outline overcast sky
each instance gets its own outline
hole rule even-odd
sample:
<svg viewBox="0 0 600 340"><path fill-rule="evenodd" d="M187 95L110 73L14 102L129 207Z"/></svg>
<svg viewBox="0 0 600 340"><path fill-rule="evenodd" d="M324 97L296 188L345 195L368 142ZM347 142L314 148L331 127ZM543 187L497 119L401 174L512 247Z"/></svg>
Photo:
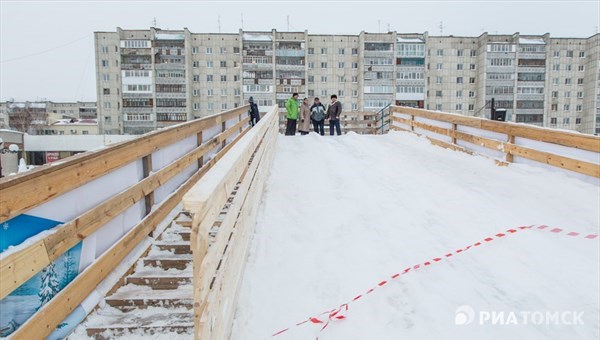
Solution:
<svg viewBox="0 0 600 340"><path fill-rule="evenodd" d="M548 32L554 37L588 37L596 33L600 24L600 0L576 1L407 1L312 1L79 1L0 1L0 101L44 99L58 101L96 100L93 31L115 31L117 27L128 29L148 29L156 18L157 26L164 29L181 29L186 26L192 33L219 32L219 14L221 32L237 32L242 25L245 30L287 30L287 15L291 31L307 31L314 34L359 34L361 30L368 32L386 31L388 27L399 32L427 32L439 36L441 21L443 35L462 35L477 36L486 31L492 34L501 33L543 34Z"/></svg>

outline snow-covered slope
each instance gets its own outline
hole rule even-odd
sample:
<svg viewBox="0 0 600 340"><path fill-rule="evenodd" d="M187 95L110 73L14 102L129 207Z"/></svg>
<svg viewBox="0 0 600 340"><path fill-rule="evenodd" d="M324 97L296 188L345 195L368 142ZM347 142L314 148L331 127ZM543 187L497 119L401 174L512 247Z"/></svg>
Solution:
<svg viewBox="0 0 600 340"><path fill-rule="evenodd" d="M536 224L543 224L584 233L599 233L599 187L562 174L525 165L496 166L492 160L431 146L427 140L409 134L392 132L384 136L361 136L353 134L333 138L314 135L288 137L280 136L243 281L232 339L265 339L275 332L346 302L407 267L440 256L514 227ZM523 230L397 278L350 305L344 320L332 322L323 332L318 332L322 325L308 323L295 327L273 339L405 339L597 339L599 334L599 239L588 239L540 230ZM523 323L522 312L562 313L573 310L583 323L578 325L548 324L532 325ZM519 317L517 325L492 325L490 321L478 322L487 313L512 313ZM465 325L455 325L456 309L464 305L475 311L475 321Z"/></svg>

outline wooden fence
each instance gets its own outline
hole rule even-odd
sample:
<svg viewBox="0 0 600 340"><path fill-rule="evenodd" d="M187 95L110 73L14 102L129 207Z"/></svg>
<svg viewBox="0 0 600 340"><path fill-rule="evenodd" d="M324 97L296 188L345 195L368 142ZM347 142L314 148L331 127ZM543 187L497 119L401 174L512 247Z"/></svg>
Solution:
<svg viewBox="0 0 600 340"><path fill-rule="evenodd" d="M141 217L125 230L105 251L99 253L83 271L12 334L13 339L42 339L49 335L111 272L181 201L184 194L216 164L249 130L247 113L248 105L236 109L150 133L130 141L117 144L95 152L88 152L72 157L57 165L47 165L25 174L5 178L0 181L0 224L61 198L73 191L80 190L87 195L97 195L88 186L113 174L131 165L138 167L139 179L134 177L129 186L120 188L111 182L105 184L109 191L105 199L39 237L34 236L23 244L2 255L0 266L0 298L4 298L75 245L97 232L110 222L138 203L142 204ZM75 209L71 206L61 206L60 209Z"/></svg>
<svg viewBox="0 0 600 340"><path fill-rule="evenodd" d="M184 196L184 208L192 214L191 246L193 253L193 275L195 339L229 339L239 290L256 215L264 188L265 181L272 161L276 137L278 133L277 122L278 110L275 105L249 133L222 158L219 163Z"/></svg>
<svg viewBox="0 0 600 340"><path fill-rule="evenodd" d="M380 128L381 128L378 123L378 115L374 112L343 112L340 117L341 117L340 124L343 135L351 131L360 134L377 134ZM285 112L280 112L279 117L279 129L281 133L285 133L286 123ZM325 120L325 134L329 136L329 120ZM315 131L311 122L310 131Z"/></svg>
<svg viewBox="0 0 600 340"><path fill-rule="evenodd" d="M494 121L478 118L405 107L392 106L392 124L391 129L408 131L425 135L434 144L455 150L486 155L495 159L500 166L515 162L536 165L545 164L552 167L576 173L586 177L600 178L600 137L520 124Z"/></svg>

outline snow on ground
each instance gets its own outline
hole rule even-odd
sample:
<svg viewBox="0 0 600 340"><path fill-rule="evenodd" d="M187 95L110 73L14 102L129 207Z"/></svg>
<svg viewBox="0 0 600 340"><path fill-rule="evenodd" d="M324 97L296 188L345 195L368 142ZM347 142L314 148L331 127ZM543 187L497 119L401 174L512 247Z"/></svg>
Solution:
<svg viewBox="0 0 600 340"><path fill-rule="evenodd" d="M265 339L275 332L348 301L408 266L429 260L511 228L524 225L544 224L585 233L599 233L599 187L559 173L526 165L495 166L493 160L432 146L427 140L407 133L393 132L383 136L363 136L352 134L339 137L323 137L315 135L289 137L279 136L275 157L260 211L241 290L232 339ZM351 305L345 320L332 322L321 334L318 325L304 324L272 339L352 339L597 339L599 335L599 239L591 240L534 230L526 230L489 243L421 270L404 275ZM541 319L522 318L525 312L562 313L565 322L582 320L584 325L556 325L552 318L545 324L532 325ZM518 316L518 324L498 325L479 321L484 312ZM455 325L457 307L467 305L475 311L475 319L471 324ZM579 313L569 317L566 310Z"/></svg>

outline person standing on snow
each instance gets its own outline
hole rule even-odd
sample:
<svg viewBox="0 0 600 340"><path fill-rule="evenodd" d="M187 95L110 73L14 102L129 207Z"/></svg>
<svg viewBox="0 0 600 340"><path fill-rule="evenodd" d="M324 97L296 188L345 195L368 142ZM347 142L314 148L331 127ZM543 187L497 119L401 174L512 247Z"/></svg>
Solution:
<svg viewBox="0 0 600 340"><path fill-rule="evenodd" d="M253 127L260 119L260 115L257 104L253 102L253 98L251 95L248 100L248 102L250 106L249 111L250 121L250 125Z"/></svg>
<svg viewBox="0 0 600 340"><path fill-rule="evenodd" d="M299 117L300 121L298 129L301 134L302 135L306 135L309 133L310 129L310 123L311 119L310 110L308 106L308 98L304 98L302 103L300 107Z"/></svg>
<svg viewBox="0 0 600 340"><path fill-rule="evenodd" d="M315 132L323 136L324 134L324 124L325 114L326 110L324 105L320 101L318 97L315 97L313 105L310 108L311 113L311 117Z"/></svg>
<svg viewBox="0 0 600 340"><path fill-rule="evenodd" d="M287 112L286 119L287 117L287 122L285 136L292 136L296 134L296 129L298 117L299 110L297 101L298 99L298 93L293 93L292 97L286 101L285 106Z"/></svg>
<svg viewBox="0 0 600 340"><path fill-rule="evenodd" d="M334 126L338 135L341 135L340 116L342 111L342 107L341 103L337 101L337 95L333 94L331 97L331 103L328 107L327 112L327 118L329 119L330 129L330 135L334 136Z"/></svg>

